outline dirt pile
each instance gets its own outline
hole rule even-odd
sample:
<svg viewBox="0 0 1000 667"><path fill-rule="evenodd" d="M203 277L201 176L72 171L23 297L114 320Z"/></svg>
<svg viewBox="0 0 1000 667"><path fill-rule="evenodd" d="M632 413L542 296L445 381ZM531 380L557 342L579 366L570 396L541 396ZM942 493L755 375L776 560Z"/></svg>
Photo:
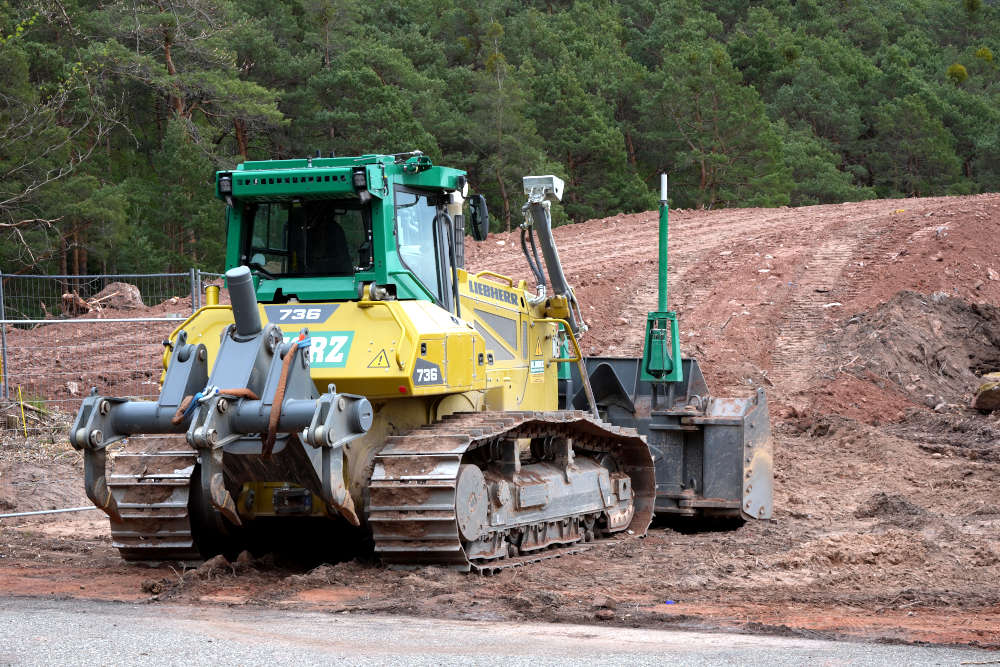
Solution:
<svg viewBox="0 0 1000 667"><path fill-rule="evenodd" d="M90 301L93 306L98 306L102 309L107 308L111 309L128 310L142 309L144 305L139 288L132 284L120 282L111 282Z"/></svg>
<svg viewBox="0 0 1000 667"><path fill-rule="evenodd" d="M923 522L921 518L927 514L926 510L912 502L901 494L890 494L880 491L872 495L870 499L857 508L854 514L857 518L873 518L911 528L919 527Z"/></svg>
<svg viewBox="0 0 1000 667"><path fill-rule="evenodd" d="M907 416L905 421L889 426L888 431L915 444L922 450L938 456L954 456L976 461L988 461L1000 464L1000 414L995 413L990 416L979 415L971 411L941 414L918 410L913 410Z"/></svg>
<svg viewBox="0 0 1000 667"><path fill-rule="evenodd" d="M191 297L172 297L155 306L143 306L138 294L121 287L125 283L112 283L105 291L110 298L103 304L110 304L72 318L57 318L51 323L22 326L8 326L6 332L8 384L14 398L19 386L25 401L43 404L46 410L74 415L84 395L94 386L104 395L150 398L156 396L162 367L163 341L191 312ZM158 317L158 321L109 322L91 321Z"/></svg>
<svg viewBox="0 0 1000 667"><path fill-rule="evenodd" d="M929 549L935 548L925 540L909 532L892 529L882 533L861 535L845 534L829 536L805 543L796 548L773 559L769 565L782 570L807 570L814 574L817 569L834 568L853 569L859 566L870 565L884 567L923 567L926 561Z"/></svg>
<svg viewBox="0 0 1000 667"><path fill-rule="evenodd" d="M928 296L911 291L902 291L871 312L857 315L847 320L839 334L830 343L837 357L844 361L840 369L867 381L873 376L885 380L914 403L941 409L944 404L968 405L979 378L986 373L1000 370L1000 308L986 304L970 303L963 299L938 292Z"/></svg>
<svg viewBox="0 0 1000 667"><path fill-rule="evenodd" d="M0 513L34 511L87 506L91 504L84 491L82 482L83 466L71 452L63 452L57 460L44 463L32 463L22 460L0 461ZM20 520L24 523L36 524L40 521L59 520L55 515L48 519ZM2 520L5 526L19 520Z"/></svg>

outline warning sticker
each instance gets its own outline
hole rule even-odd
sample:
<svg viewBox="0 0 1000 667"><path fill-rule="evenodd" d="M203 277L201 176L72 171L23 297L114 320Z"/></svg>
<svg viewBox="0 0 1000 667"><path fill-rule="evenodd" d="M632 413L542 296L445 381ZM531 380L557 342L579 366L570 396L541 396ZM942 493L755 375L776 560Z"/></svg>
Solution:
<svg viewBox="0 0 1000 667"><path fill-rule="evenodd" d="M542 339L538 338L536 341L535 352L534 350L534 355L539 356L543 355L542 354Z"/></svg>
<svg viewBox="0 0 1000 667"><path fill-rule="evenodd" d="M545 361L539 359L539 360L530 360L530 381L533 383L543 383L545 379L544 371L545 373Z"/></svg>
<svg viewBox="0 0 1000 667"><path fill-rule="evenodd" d="M371 369L389 369L389 363L385 349L383 349L370 361L367 367Z"/></svg>

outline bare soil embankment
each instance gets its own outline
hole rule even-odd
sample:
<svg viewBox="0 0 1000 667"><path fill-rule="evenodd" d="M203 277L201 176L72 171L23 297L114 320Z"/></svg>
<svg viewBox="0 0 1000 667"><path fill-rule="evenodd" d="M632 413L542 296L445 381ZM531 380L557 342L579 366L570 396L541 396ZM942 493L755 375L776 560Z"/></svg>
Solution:
<svg viewBox="0 0 1000 667"><path fill-rule="evenodd" d="M1000 553L1000 418L966 409L976 374L1000 368L1000 194L778 209L672 212L671 219L670 306L680 313L683 353L698 358L715 395L738 394L764 386L769 394L775 440L776 518L770 523L751 523L735 531L686 534L659 525L643 540L616 540L585 552L484 579L432 569L398 573L364 561L306 569L268 559L187 571L125 566L110 547L106 523L95 515L0 523L0 589L7 593L315 607L336 611L373 611L483 619L537 619L686 627L732 627L744 630L1000 646ZM561 256L591 325L583 348L594 355L639 355L645 315L656 303L656 212L596 220L555 230ZM74 453L10 454L18 443L6 443L0 494L2 508L36 509L38 503L83 504L80 464ZM467 248L469 267L528 277L516 234L501 234ZM61 489L55 497L32 489Z"/></svg>

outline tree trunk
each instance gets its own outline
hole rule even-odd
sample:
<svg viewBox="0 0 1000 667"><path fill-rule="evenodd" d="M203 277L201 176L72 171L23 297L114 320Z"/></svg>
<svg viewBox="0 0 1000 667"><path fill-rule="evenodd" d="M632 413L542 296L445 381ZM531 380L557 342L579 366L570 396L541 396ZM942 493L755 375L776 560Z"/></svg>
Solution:
<svg viewBox="0 0 1000 667"><path fill-rule="evenodd" d="M511 224L510 205L504 182L499 167L497 167L495 174L500 189L503 205L505 224L506 231L509 233L511 230Z"/></svg>
<svg viewBox="0 0 1000 667"><path fill-rule="evenodd" d="M79 233L80 270L78 274L85 275L88 271L88 263L87 230L86 226L82 226Z"/></svg>
<svg viewBox="0 0 1000 667"><path fill-rule="evenodd" d="M324 69L329 69L331 64L330 49L330 21L328 20L324 22L324 56L323 63Z"/></svg>
<svg viewBox="0 0 1000 667"><path fill-rule="evenodd" d="M704 197L707 193L708 185L708 178L706 162L703 156L700 160L700 181L699 190L700 194L699 198L701 201L703 207L704 205Z"/></svg>
<svg viewBox="0 0 1000 667"><path fill-rule="evenodd" d="M164 135L164 119L162 111L162 100L158 96L155 97L153 102L154 106L154 114L157 131L157 137L161 143Z"/></svg>
<svg viewBox="0 0 1000 667"><path fill-rule="evenodd" d="M177 72L172 59L172 39L168 31L165 28L162 32L165 63L168 73L172 76L176 76ZM182 98L178 95L169 95L169 103L179 117L184 117L184 103Z"/></svg>
<svg viewBox="0 0 1000 667"><path fill-rule="evenodd" d="M635 149L633 139L630 132L626 131L624 135L627 151L628 161L634 168L637 164L636 152Z"/></svg>
<svg viewBox="0 0 1000 667"><path fill-rule="evenodd" d="M248 139L246 129L246 121L241 118L234 118L234 127L235 135L238 151L244 162L248 160Z"/></svg>
<svg viewBox="0 0 1000 667"><path fill-rule="evenodd" d="M60 275L68 275L68 263L69 245L66 236L60 233L61 252L60 250ZM60 289L63 294L69 291L69 282L65 279L60 279Z"/></svg>
<svg viewBox="0 0 1000 667"><path fill-rule="evenodd" d="M72 256L72 271L73 275L80 275L80 256L79 233L77 226L74 223L72 234L73 247Z"/></svg>

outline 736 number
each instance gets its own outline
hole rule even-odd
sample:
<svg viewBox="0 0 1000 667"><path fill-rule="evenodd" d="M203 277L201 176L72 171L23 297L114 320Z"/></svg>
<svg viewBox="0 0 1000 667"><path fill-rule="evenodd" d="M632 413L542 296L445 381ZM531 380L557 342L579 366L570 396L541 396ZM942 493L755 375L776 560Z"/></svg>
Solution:
<svg viewBox="0 0 1000 667"><path fill-rule="evenodd" d="M437 368L416 368L416 381L419 383L434 383L439 382L439 372Z"/></svg>
<svg viewBox="0 0 1000 667"><path fill-rule="evenodd" d="M279 321L317 321L321 319L322 315L322 310L318 308L283 308L279 310L280 316Z"/></svg>

